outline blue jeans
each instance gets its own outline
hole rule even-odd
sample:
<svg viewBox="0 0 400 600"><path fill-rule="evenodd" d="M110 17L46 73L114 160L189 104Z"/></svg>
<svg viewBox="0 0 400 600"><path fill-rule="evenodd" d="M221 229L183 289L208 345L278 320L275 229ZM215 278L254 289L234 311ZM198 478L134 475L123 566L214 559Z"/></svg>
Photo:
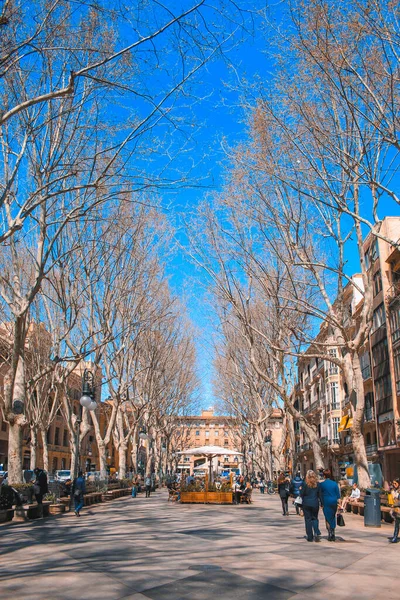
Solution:
<svg viewBox="0 0 400 600"><path fill-rule="evenodd" d="M79 512L82 508L84 504L84 500L83 493L82 493L78 496L74 496L75 512Z"/></svg>
<svg viewBox="0 0 400 600"><path fill-rule="evenodd" d="M314 535L320 535L318 516L319 510L319 506L315 507L310 506L306 506L302 505L305 521L305 525L307 537L309 540L313 540Z"/></svg>

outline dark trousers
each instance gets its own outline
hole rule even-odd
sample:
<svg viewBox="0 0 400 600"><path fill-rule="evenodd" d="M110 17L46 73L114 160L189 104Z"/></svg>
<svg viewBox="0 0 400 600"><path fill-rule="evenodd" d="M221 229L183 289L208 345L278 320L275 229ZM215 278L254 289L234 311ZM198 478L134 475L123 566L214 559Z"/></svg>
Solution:
<svg viewBox="0 0 400 600"><path fill-rule="evenodd" d="M288 514L288 498L286 495L285 497L281 497L282 509L284 515Z"/></svg>
<svg viewBox="0 0 400 600"><path fill-rule="evenodd" d="M393 539L397 540L399 535L400 523L400 515L397 515L397 513L394 517L394 526Z"/></svg>
<svg viewBox="0 0 400 600"><path fill-rule="evenodd" d="M318 520L319 506L315 507L306 506L302 505L305 521L305 527L308 540L313 540L314 535L320 535L319 524Z"/></svg>
<svg viewBox="0 0 400 600"><path fill-rule="evenodd" d="M151 489L151 485L146 485L146 497L150 497Z"/></svg>
<svg viewBox="0 0 400 600"><path fill-rule="evenodd" d="M334 531L336 527L336 521L337 503L334 504L330 505L328 505L324 504L323 508L323 512L325 517L326 522L328 531L330 530Z"/></svg>
<svg viewBox="0 0 400 600"><path fill-rule="evenodd" d="M259 493L264 494L265 489L263 485L262 488L260 485L260 489L259 487L260 491L261 492Z"/></svg>
<svg viewBox="0 0 400 600"><path fill-rule="evenodd" d="M241 491L235 491L235 502L236 504L240 504L242 493Z"/></svg>
<svg viewBox="0 0 400 600"><path fill-rule="evenodd" d="M38 504L42 504L43 502L43 494L41 493L37 494L35 494L35 497Z"/></svg>
<svg viewBox="0 0 400 600"><path fill-rule="evenodd" d="M84 497L83 493L82 493L77 496L74 495L74 498L75 512L79 513L82 508L83 508L84 504Z"/></svg>

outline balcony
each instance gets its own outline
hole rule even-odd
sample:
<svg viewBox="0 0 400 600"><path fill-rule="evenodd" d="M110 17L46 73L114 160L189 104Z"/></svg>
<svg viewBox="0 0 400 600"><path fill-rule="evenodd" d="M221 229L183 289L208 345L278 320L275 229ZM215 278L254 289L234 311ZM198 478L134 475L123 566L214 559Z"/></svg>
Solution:
<svg viewBox="0 0 400 600"><path fill-rule="evenodd" d="M375 420L375 412L373 407L369 407L364 410L364 417L366 422L376 421Z"/></svg>
<svg viewBox="0 0 400 600"><path fill-rule="evenodd" d="M344 438L344 443L345 445L349 445L353 443L352 442L351 435L346 435Z"/></svg>
<svg viewBox="0 0 400 600"><path fill-rule="evenodd" d="M327 377L333 375L337 375L339 371L339 367L337 366L332 366L327 369L326 368L325 375Z"/></svg>
<svg viewBox="0 0 400 600"><path fill-rule="evenodd" d="M328 444L328 440L327 436L324 436L320 438L320 445L323 446Z"/></svg>
<svg viewBox="0 0 400 600"><path fill-rule="evenodd" d="M330 445L340 445L340 439L335 437L335 438L332 439L330 443L332 444Z"/></svg>
<svg viewBox="0 0 400 600"><path fill-rule="evenodd" d="M386 299L389 305L390 304L400 295L400 281L395 281L389 288L386 295Z"/></svg>
<svg viewBox="0 0 400 600"><path fill-rule="evenodd" d="M308 407L304 408L303 413L305 415L310 413L319 408L319 404L320 404L319 400L317 400L309 405Z"/></svg>
<svg viewBox="0 0 400 600"><path fill-rule="evenodd" d="M364 381L371 378L371 367L369 364L362 368L362 376Z"/></svg>
<svg viewBox="0 0 400 600"><path fill-rule="evenodd" d="M311 446L311 444L310 443L306 443L301 446L301 451L305 452L309 450L310 450Z"/></svg>
<svg viewBox="0 0 400 600"><path fill-rule="evenodd" d="M328 407L328 410L331 411L337 410L336 411L341 409L340 403L338 402L333 402L335 403L331 403Z"/></svg>
<svg viewBox="0 0 400 600"><path fill-rule="evenodd" d="M366 454L368 455L372 455L377 453L378 449L377 444L368 444L370 445L366 445Z"/></svg>

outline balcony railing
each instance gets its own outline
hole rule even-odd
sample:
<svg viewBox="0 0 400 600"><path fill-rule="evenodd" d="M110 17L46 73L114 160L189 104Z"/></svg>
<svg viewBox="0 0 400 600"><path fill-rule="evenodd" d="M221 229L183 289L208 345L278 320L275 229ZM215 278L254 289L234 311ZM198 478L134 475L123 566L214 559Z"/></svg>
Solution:
<svg viewBox="0 0 400 600"><path fill-rule="evenodd" d="M333 402L335 403L331 403L328 408L329 408L330 411L335 410L340 410L341 407L339 402Z"/></svg>
<svg viewBox="0 0 400 600"><path fill-rule="evenodd" d="M371 367L368 363L362 370L362 374L363 380L367 380L367 379L371 378Z"/></svg>
<svg viewBox="0 0 400 600"><path fill-rule="evenodd" d="M339 370L338 366L332 366L327 369L326 370L325 375L327 376L334 375L338 374Z"/></svg>
<svg viewBox="0 0 400 600"><path fill-rule="evenodd" d="M386 299L389 304L397 298L400 294L400 281L396 281L396 282L392 284L389 288L387 292Z"/></svg>
<svg viewBox="0 0 400 600"><path fill-rule="evenodd" d="M336 437L334 439L333 437L330 443L333 445L339 445L340 443L340 438Z"/></svg>
<svg viewBox="0 0 400 600"><path fill-rule="evenodd" d="M376 453L378 449L377 444L368 444L370 445L366 445L366 451L367 455L371 455Z"/></svg>
<svg viewBox="0 0 400 600"><path fill-rule="evenodd" d="M303 412L304 414L308 414L318 408L320 403L318 402L320 401L316 401L312 403L308 406L309 407L304 408Z"/></svg>
<svg viewBox="0 0 400 600"><path fill-rule="evenodd" d="M374 421L375 419L375 412L373 407L369 407L364 410L365 421L367 422Z"/></svg>
<svg viewBox="0 0 400 600"><path fill-rule="evenodd" d="M327 436L324 436L320 438L320 444L322 445L326 445L328 444L328 440Z"/></svg>
<svg viewBox="0 0 400 600"><path fill-rule="evenodd" d="M352 443L351 436L352 435L346 435L344 438L344 444L347 445L351 444Z"/></svg>
<svg viewBox="0 0 400 600"><path fill-rule="evenodd" d="M306 443L301 446L301 450L304 452L309 450L311 446L310 443Z"/></svg>

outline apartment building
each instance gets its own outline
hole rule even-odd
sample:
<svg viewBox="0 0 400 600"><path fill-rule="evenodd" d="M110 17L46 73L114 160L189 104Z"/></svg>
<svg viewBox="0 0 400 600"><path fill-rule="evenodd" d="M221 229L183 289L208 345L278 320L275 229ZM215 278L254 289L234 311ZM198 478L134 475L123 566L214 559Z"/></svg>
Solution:
<svg viewBox="0 0 400 600"><path fill-rule="evenodd" d="M399 418L400 374L400 251L385 241L369 233L364 244L364 254L367 266L372 271L373 291L373 323L369 338L361 350L360 357L364 386L365 404L363 433L372 478L387 482L400 475L400 422ZM318 426L322 446L326 460L336 476L352 477L354 462L351 440L351 415L350 402L339 368L329 362L307 357L312 351L312 345L298 363L298 383L295 389L295 406ZM312 451L305 435L300 428L299 422L295 422L295 453L304 470L314 467ZM345 303L348 308L348 327L356 327L363 300L362 296L353 285L348 284L345 289ZM400 240L400 217L387 217L382 222L380 232L390 240ZM326 333L326 327L324 323L316 340L330 341ZM361 275L354 275L353 279L362 290Z"/></svg>

